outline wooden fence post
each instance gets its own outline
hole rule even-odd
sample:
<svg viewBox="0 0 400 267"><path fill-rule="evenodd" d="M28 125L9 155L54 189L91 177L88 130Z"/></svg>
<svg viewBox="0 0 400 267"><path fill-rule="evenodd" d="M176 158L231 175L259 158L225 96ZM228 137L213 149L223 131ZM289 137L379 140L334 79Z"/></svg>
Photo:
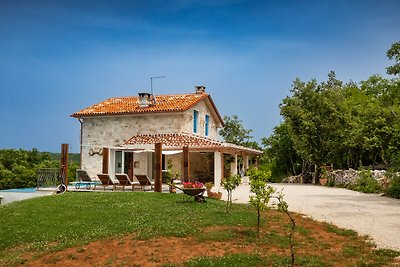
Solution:
<svg viewBox="0 0 400 267"><path fill-rule="evenodd" d="M68 184L68 151L69 145L67 144L62 144L61 147L61 167L64 175L66 176L62 177L65 179L64 182L67 190Z"/></svg>

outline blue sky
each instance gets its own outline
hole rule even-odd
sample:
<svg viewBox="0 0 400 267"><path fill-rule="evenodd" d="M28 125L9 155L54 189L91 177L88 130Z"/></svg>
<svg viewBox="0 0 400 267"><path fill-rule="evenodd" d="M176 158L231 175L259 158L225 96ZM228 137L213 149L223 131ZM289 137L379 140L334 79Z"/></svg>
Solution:
<svg viewBox="0 0 400 267"><path fill-rule="evenodd" d="M363 81L373 74L385 75L385 67L392 64L386 57L386 52L394 42L400 41L400 1L383 0L379 1L242 1L238 0L140 1L112 1L0 0L0 148L30 149L34 147L42 151L59 152L61 143L69 143L71 152L79 152L79 121L70 117L72 113L110 97L135 95L150 88L150 77L164 75L165 79L154 80L155 94L185 93L194 91L194 85L205 85L222 115L238 115L246 128L252 129L255 140L270 135L273 129L281 121L278 105L285 96L289 95L292 81L297 77L304 81L315 78L319 81L325 80L329 71L334 70L338 78L344 81Z"/></svg>

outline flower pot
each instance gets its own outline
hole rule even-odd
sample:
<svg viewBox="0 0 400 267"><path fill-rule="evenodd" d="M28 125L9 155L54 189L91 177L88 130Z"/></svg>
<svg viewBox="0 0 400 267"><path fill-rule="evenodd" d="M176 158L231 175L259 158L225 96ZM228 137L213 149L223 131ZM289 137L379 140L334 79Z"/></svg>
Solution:
<svg viewBox="0 0 400 267"><path fill-rule="evenodd" d="M218 192L213 192L208 190L207 193L208 197L210 198L217 199L221 199L222 195L222 193Z"/></svg>
<svg viewBox="0 0 400 267"><path fill-rule="evenodd" d="M325 186L326 186L327 182L327 178L321 178L319 179L320 185Z"/></svg>

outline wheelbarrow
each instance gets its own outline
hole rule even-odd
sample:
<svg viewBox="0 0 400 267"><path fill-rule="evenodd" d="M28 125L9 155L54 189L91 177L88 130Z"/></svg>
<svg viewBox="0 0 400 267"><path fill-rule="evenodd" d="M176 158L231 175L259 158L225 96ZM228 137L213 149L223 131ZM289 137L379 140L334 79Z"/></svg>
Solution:
<svg viewBox="0 0 400 267"><path fill-rule="evenodd" d="M187 201L188 201L192 198L194 198L195 201L200 202L205 202L205 199L203 195L206 189L204 188L185 188L177 186L172 184L173 187L178 189L182 191L184 194L188 196Z"/></svg>

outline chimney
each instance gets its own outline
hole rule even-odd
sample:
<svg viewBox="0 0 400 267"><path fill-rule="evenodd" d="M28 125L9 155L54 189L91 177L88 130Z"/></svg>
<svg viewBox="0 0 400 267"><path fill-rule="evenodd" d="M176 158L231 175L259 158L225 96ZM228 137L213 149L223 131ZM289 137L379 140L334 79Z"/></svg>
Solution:
<svg viewBox="0 0 400 267"><path fill-rule="evenodd" d="M147 93L138 93L139 97L139 108L145 108L150 106L151 104L151 94Z"/></svg>
<svg viewBox="0 0 400 267"><path fill-rule="evenodd" d="M205 93L205 88L207 87L203 86L195 86L195 90L196 94L201 94Z"/></svg>

